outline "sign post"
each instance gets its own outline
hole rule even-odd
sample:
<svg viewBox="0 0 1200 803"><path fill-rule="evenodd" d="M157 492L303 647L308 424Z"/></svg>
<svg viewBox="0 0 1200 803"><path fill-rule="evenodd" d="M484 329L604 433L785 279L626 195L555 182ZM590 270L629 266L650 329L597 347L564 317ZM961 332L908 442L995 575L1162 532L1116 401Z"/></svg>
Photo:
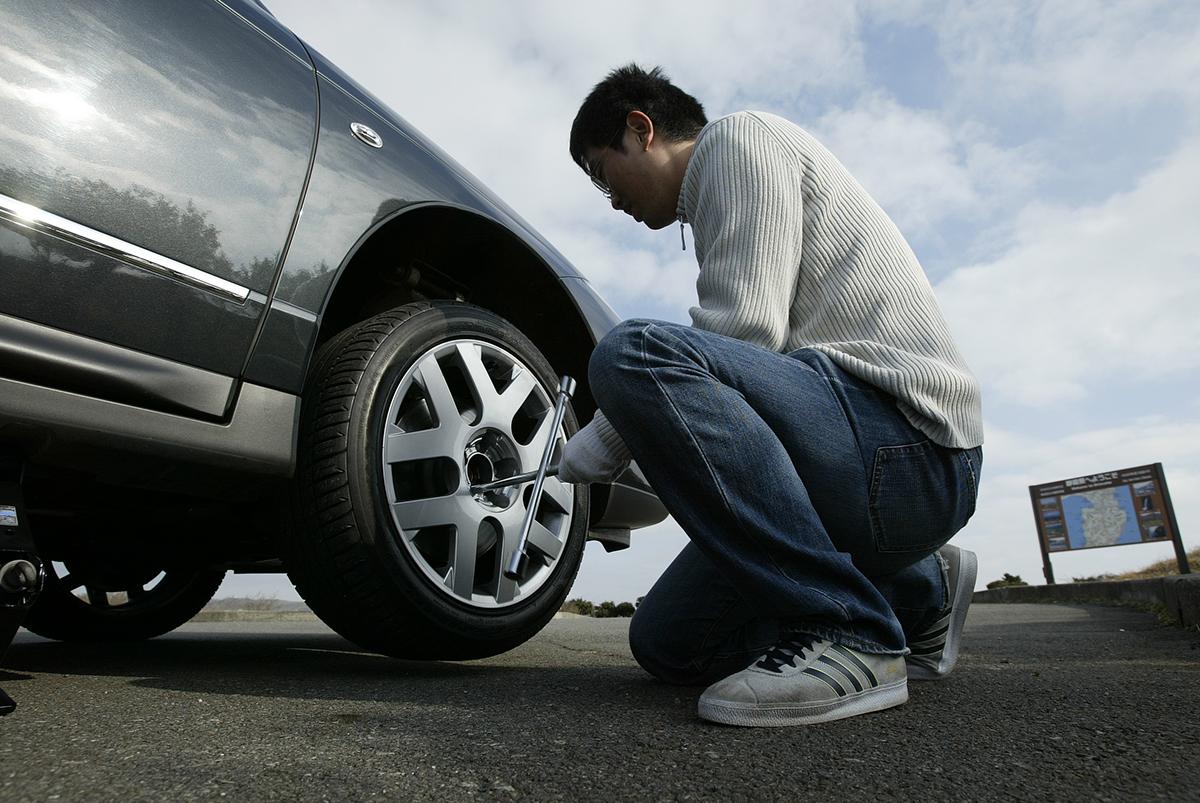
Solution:
<svg viewBox="0 0 1200 803"><path fill-rule="evenodd" d="M1150 465L1107 472L1029 487L1037 527L1047 584L1054 584L1050 553L1140 543L1173 541L1181 575L1191 573L1160 462Z"/></svg>
<svg viewBox="0 0 1200 803"><path fill-rule="evenodd" d="M1168 523L1173 536L1173 543L1180 571L1180 574L1190 574L1190 568L1185 550L1182 541L1177 521L1169 493L1161 462L1153 465L1161 488Z"/></svg>

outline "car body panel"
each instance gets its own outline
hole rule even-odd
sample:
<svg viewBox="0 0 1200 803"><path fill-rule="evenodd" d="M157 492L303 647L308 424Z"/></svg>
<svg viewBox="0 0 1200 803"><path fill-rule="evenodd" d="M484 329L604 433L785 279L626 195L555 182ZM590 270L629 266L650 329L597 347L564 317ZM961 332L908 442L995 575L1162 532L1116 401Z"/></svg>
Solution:
<svg viewBox="0 0 1200 803"><path fill-rule="evenodd" d="M0 69L17 92L0 92L0 194L237 286L258 298L240 303L134 261L109 258L89 249L86 241L66 242L6 220L3 225L4 283L0 312L236 377L252 343L298 207L313 145L317 107L314 72L295 37L289 50L222 3L178 4L101 0L88 4L6 3L0 10L6 46L0 50Z"/></svg>
<svg viewBox="0 0 1200 803"><path fill-rule="evenodd" d="M0 216L0 255L4 289L0 296L0 313L49 327L233 377L238 374L264 308L262 296L238 302L212 291L198 288Z"/></svg>
<svg viewBox="0 0 1200 803"><path fill-rule="evenodd" d="M365 231L414 205L436 203L473 212L498 223L517 236L559 277L581 278L577 270L519 216L464 169L385 106L379 104L317 52L311 52L318 71L321 102L320 136L303 213L289 249L275 298L320 313L340 269ZM354 137L350 124L361 123L374 129L383 141L382 148L372 148Z"/></svg>
<svg viewBox="0 0 1200 803"><path fill-rule="evenodd" d="M572 282L563 284L595 339L618 321L614 313L607 323L597 311L607 309L576 269L520 216L462 167L318 52L309 50L318 75L320 118L318 142L302 213L290 242L268 317L245 372L246 380L296 392L300 388L324 311L346 266L361 245L383 225L413 211L436 205L492 222L508 236L516 236L552 276ZM382 139L382 147L371 147L352 134L353 124L369 126ZM315 322L304 315L305 311L318 314Z"/></svg>
<svg viewBox="0 0 1200 803"><path fill-rule="evenodd" d="M219 420L226 414L234 389L234 380L230 377L173 361L0 314L0 359L5 377L90 394L97 397L153 409Z"/></svg>
<svg viewBox="0 0 1200 803"><path fill-rule="evenodd" d="M15 431L43 427L55 433L50 443L37 443L38 463L104 472L106 479L120 483L120 477L134 476L140 484L171 480L168 462L173 468L202 466L221 470L235 483L250 475L291 476L296 462L295 435L300 413L299 397L243 382L229 417L223 421L209 421L0 377L0 443L23 445L21 438L4 438L6 422L20 422ZM132 457L147 458L148 470ZM187 472L190 486L195 482L191 472Z"/></svg>

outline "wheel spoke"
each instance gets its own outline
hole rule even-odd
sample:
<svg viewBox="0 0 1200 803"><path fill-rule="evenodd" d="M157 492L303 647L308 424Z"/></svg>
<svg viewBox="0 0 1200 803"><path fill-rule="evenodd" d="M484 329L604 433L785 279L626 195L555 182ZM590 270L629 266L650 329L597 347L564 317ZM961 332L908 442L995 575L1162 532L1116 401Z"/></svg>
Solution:
<svg viewBox="0 0 1200 803"><path fill-rule="evenodd" d="M392 432L385 437L385 463L392 464L400 462L427 459L444 456L450 453L453 446L452 439L449 435L450 426L445 424L435 429L406 432Z"/></svg>
<svg viewBox="0 0 1200 803"><path fill-rule="evenodd" d="M572 512L574 499L573 490L556 477L546 477L543 486L543 504L545 504L545 497L549 496L557 505L561 512L568 513Z"/></svg>
<svg viewBox="0 0 1200 803"><path fill-rule="evenodd" d="M428 402L432 407L441 425L446 427L451 422L460 421L461 417L442 370L435 355L431 353L420 363L418 371L427 396Z"/></svg>
<svg viewBox="0 0 1200 803"><path fill-rule="evenodd" d="M517 519L515 526L505 526L501 546L501 573L497 584L496 603L501 604L510 602L517 596L519 589L517 582L508 578L504 574L504 569L508 566L520 535L521 525L519 518L513 517Z"/></svg>
<svg viewBox="0 0 1200 803"><path fill-rule="evenodd" d="M536 548L552 560L556 559L562 548L562 544L554 534L541 524L535 520L532 524L528 538L528 544Z"/></svg>
<svg viewBox="0 0 1200 803"><path fill-rule="evenodd" d="M519 589L516 582L506 577L502 573L499 579L495 601L499 604L511 602L517 595Z"/></svg>
<svg viewBox="0 0 1200 803"><path fill-rule="evenodd" d="M531 371L524 369L516 369L521 372L515 377L507 388L498 396L494 412L495 416L511 425L512 420L525 402L536 385L536 381Z"/></svg>
<svg viewBox="0 0 1200 803"><path fill-rule="evenodd" d="M392 508L397 520L409 538L414 537L419 529L427 527L456 524L464 518L459 498L455 496L441 497L393 503Z"/></svg>
<svg viewBox="0 0 1200 803"><path fill-rule="evenodd" d="M457 343L456 348L466 370L471 388L483 411L490 413L496 408L498 396L491 378L482 362L482 348L476 343Z"/></svg>
<svg viewBox="0 0 1200 803"><path fill-rule="evenodd" d="M63 590L69 592L73 591L83 585L83 581L77 579L71 574L66 574L58 581Z"/></svg>
<svg viewBox="0 0 1200 803"><path fill-rule="evenodd" d="M547 410L527 445L517 447L522 451L525 462L530 463L536 468L541 458L547 439L550 435L550 429L553 422L553 410Z"/></svg>
<svg viewBox="0 0 1200 803"><path fill-rule="evenodd" d="M472 519L464 516L460 522L456 523L454 563L449 585L457 597L470 600L473 592L479 533L479 523Z"/></svg>
<svg viewBox="0 0 1200 803"><path fill-rule="evenodd" d="M109 607L107 592L88 586L86 592L89 603L96 607Z"/></svg>

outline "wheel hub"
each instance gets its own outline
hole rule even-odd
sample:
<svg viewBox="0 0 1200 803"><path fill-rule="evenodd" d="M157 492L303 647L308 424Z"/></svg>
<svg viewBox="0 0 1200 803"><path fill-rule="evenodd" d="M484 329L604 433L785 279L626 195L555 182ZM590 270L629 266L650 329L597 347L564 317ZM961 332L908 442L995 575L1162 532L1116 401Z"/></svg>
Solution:
<svg viewBox="0 0 1200 803"><path fill-rule="evenodd" d="M470 485L482 484L514 475L520 472L520 456L512 439L499 430L486 429L471 440L464 451L463 463L467 480ZM473 493L473 498L481 505L490 510L506 510L514 504L519 494L520 485Z"/></svg>

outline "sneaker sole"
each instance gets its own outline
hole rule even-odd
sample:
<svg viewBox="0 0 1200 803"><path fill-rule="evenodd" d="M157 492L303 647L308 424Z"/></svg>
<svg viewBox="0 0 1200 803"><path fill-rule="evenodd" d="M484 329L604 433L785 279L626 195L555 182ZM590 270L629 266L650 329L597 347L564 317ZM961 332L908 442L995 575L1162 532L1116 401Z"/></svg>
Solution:
<svg viewBox="0 0 1200 803"><path fill-rule="evenodd" d="M966 605L955 605L952 615L942 656L936 668L932 668L917 662L908 662L907 669L909 679L920 681L939 680L949 674L956 666L959 649L959 640L964 624L977 576L977 558L974 552L969 550L959 550L960 560L956 585L952 600L966 600Z"/></svg>
<svg viewBox="0 0 1200 803"><path fill-rule="evenodd" d="M749 703L741 704L700 699L698 706L698 715L705 720L727 725L751 727L778 727L821 723L886 709L904 704L909 698L906 678L893 683L847 695L836 700L810 704L784 703L766 705Z"/></svg>

